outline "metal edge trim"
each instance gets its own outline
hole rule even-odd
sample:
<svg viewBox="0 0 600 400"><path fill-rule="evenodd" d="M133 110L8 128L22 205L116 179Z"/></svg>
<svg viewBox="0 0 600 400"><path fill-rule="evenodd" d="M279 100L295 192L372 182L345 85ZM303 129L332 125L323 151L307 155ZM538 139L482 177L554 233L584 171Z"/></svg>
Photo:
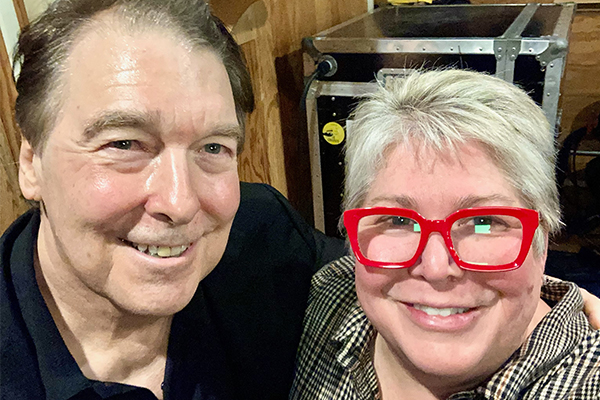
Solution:
<svg viewBox="0 0 600 400"><path fill-rule="evenodd" d="M313 81L309 89L306 98L306 113L308 132L312 190L314 220L315 228L323 232L325 229L324 205L320 158L319 133L316 99L320 96L320 91L321 81Z"/></svg>
<svg viewBox="0 0 600 400"><path fill-rule="evenodd" d="M524 30L539 7L540 3L528 3L507 29L500 38L510 39L511 38L519 38Z"/></svg>
<svg viewBox="0 0 600 400"><path fill-rule="evenodd" d="M417 39L387 38L373 39L365 38L361 39L353 38L343 38L327 39L315 38L315 46L321 53L378 54L392 54L397 53L420 54L494 54L494 38L466 38L462 39L452 38L421 38ZM478 52L465 52L460 46L477 48ZM444 48L434 47L423 50L423 46L441 46ZM418 52L416 48L422 48Z"/></svg>

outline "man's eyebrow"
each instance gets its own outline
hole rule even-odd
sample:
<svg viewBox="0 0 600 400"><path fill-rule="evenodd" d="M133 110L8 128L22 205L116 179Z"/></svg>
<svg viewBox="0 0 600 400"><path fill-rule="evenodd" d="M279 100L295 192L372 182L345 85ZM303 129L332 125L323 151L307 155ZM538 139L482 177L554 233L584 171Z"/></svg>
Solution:
<svg viewBox="0 0 600 400"><path fill-rule="evenodd" d="M475 207L483 204L490 203L499 203L503 205L511 206L515 206L515 200L508 196L500 194L490 194L492 195L482 196L469 195L461 198L455 203L455 209L462 209Z"/></svg>
<svg viewBox="0 0 600 400"><path fill-rule="evenodd" d="M244 133L240 125L236 124L232 124L230 125L225 125L214 127L211 131L206 137L216 137L214 136L228 137L234 139L237 143L237 147L236 152L239 154L242 150L244 145L245 137Z"/></svg>
<svg viewBox="0 0 600 400"><path fill-rule="evenodd" d="M86 124L83 133L84 140L87 141L91 140L104 130L122 128L129 128L138 129L152 134L156 134L158 129L158 115L154 115L138 111L120 110L115 111L109 111L101 114Z"/></svg>
<svg viewBox="0 0 600 400"><path fill-rule="evenodd" d="M235 139L239 142L243 141L244 136L242 130L240 126L236 124L230 125L224 125L213 128L208 136L221 136L230 137Z"/></svg>
<svg viewBox="0 0 600 400"><path fill-rule="evenodd" d="M117 110L105 112L97 116L88 123L86 125L83 132L83 140L88 141L93 139L101 132L105 130L123 128L128 128L137 129L159 137L160 117L158 113L150 113L133 110ZM245 137L241 127L237 124L225 124L213 127L205 137L216 136L220 136L233 138L238 144L238 151L243 145Z"/></svg>

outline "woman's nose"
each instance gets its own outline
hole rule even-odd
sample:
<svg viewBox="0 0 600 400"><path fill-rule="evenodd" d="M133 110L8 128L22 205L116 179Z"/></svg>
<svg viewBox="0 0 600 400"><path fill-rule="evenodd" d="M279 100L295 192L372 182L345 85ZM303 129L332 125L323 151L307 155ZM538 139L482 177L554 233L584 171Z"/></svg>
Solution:
<svg viewBox="0 0 600 400"><path fill-rule="evenodd" d="M421 255L416 262L410 269L410 273L431 282L442 282L452 280L463 276L464 272L454 261L442 236L436 232L432 232L429 237Z"/></svg>

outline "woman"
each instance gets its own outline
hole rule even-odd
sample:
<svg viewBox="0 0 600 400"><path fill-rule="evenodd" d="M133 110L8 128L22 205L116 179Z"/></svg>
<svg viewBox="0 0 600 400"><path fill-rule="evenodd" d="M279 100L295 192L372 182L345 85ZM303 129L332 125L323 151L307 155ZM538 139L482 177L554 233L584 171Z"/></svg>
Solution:
<svg viewBox="0 0 600 400"><path fill-rule="evenodd" d="M355 111L353 129L348 139L344 223L355 257L345 257L328 265L315 276L298 357L297 374L291 394L291 399L377 399L558 398L597 399L600 393L600 332L592 330L581 311L582 298L575 284L545 281L543 274L549 236L560 228L560 211L554 175L554 136L541 110L523 91L497 78L463 70L417 72L397 80L362 103Z"/></svg>

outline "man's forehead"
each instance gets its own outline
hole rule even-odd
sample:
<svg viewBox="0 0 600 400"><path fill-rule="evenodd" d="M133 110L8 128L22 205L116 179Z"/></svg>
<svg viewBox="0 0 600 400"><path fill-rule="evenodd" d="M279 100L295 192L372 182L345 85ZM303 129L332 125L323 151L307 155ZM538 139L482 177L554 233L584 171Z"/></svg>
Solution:
<svg viewBox="0 0 600 400"><path fill-rule="evenodd" d="M80 33L69 55L63 77L65 84L62 91L62 110L69 113L71 119L76 117L84 128L84 136L89 138L107 128L126 127L140 128L150 132L160 126L165 129L182 123L190 130L214 130L221 132L226 126L227 136L241 137L232 91L226 70L220 58L210 48L190 48L173 33L161 29L129 30L110 23L113 16L106 15L101 22L89 25Z"/></svg>
<svg viewBox="0 0 600 400"><path fill-rule="evenodd" d="M186 37L175 29L167 26L152 25L148 25L143 22L136 24L131 23L121 16L116 15L113 11L109 10L98 14L75 32L73 43L71 50L71 54L79 48L88 44L93 43L97 46L115 47L122 45L129 45L133 39L142 39L149 36L157 35L164 39L168 39L174 43L174 47L186 49L188 52L192 52L194 48ZM139 41L138 47L145 41ZM206 48L210 48L207 44Z"/></svg>
<svg viewBox="0 0 600 400"><path fill-rule="evenodd" d="M187 71L191 74L200 69L197 64L205 65L205 59L210 65L210 72L226 76L227 72L221 59L210 46L193 46L179 34L171 29L153 26L136 29L128 29L127 23L109 13L103 13L78 32L65 64L65 83L75 80L91 80L96 83L102 83L102 79L114 80L103 84L114 85L137 82L151 69L161 69L172 72Z"/></svg>

